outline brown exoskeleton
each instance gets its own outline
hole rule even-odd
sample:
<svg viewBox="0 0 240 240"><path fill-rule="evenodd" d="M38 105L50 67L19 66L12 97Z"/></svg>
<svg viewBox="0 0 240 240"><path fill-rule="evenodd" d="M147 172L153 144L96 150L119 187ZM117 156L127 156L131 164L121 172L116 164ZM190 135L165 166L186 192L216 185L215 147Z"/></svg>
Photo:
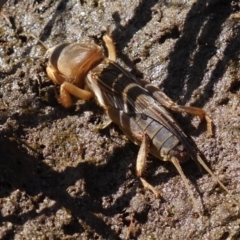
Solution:
<svg viewBox="0 0 240 240"><path fill-rule="evenodd" d="M142 176L146 165L146 161L148 152L160 159L166 161L170 161L175 165L183 180L195 206L196 210L198 209L195 199L185 176L179 163L185 161L190 157L203 167L224 190L228 192L226 188L207 166L199 155L191 146L186 136L171 115L170 111L184 112L195 115L206 119L209 135L212 135L212 121L202 109L177 105L155 86L149 83L143 81L139 82L137 79L115 62L116 58L115 48L111 38L106 35L103 38L109 53L109 57L105 59L102 48L95 44L73 43L65 43L57 45L49 50L50 55L47 70L47 74L55 83L60 84L60 95L58 101L65 107L72 106L71 95L86 100L95 97L100 105L104 108L112 121L117 124L127 137L136 144L141 146L137 157L136 172L144 186L154 192L157 198L159 194Z"/></svg>

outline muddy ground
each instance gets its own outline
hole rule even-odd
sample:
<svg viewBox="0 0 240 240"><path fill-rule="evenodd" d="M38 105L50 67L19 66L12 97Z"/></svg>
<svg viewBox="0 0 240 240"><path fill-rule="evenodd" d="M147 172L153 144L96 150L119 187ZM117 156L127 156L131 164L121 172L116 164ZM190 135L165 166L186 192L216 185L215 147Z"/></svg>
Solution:
<svg viewBox="0 0 240 240"><path fill-rule="evenodd" d="M240 2L236 0L171 0L167 1L147 0L128 1L52 0L11 0L2 6L0 21L0 198L0 239L206 239L219 240L240 238L240 207L233 198L240 201L240 83L239 64L240 56ZM55 99L55 86L46 75L45 48L29 35L36 35L48 47L67 41L94 42L102 46L102 35L107 28L110 32L116 44L118 55L118 62L137 77L141 77L157 85L170 97L179 104L197 106L205 109L214 121L215 137L207 138L205 122L201 123L198 118L179 114L175 115L185 132L190 135L209 166L227 187L233 196L225 194L207 173L201 172L193 161L184 164L183 169L191 183L191 187L204 213L202 217L195 213L191 200L181 178L171 163L166 163L149 156L145 178L161 192L161 199L156 199L152 193L144 189L135 174L135 162L139 148L129 141L115 125L98 132L97 126L108 119L102 110L93 100L85 102L81 100L75 101L73 108L65 109Z"/></svg>

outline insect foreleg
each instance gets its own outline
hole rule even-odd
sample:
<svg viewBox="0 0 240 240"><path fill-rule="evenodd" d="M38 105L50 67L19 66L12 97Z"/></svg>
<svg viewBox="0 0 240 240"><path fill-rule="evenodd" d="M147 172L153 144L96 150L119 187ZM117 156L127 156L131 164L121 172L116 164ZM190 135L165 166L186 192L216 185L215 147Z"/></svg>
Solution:
<svg viewBox="0 0 240 240"><path fill-rule="evenodd" d="M60 90L60 96L58 97L58 101L66 108L71 106L72 104L71 95L72 95L80 99L84 100L88 100L93 97L93 94L89 91L82 89L79 88L73 84L68 82L65 82L61 85Z"/></svg>
<svg viewBox="0 0 240 240"><path fill-rule="evenodd" d="M112 39L109 35L105 34L103 37L103 39L106 45L108 52L108 59L113 60L111 61L116 61L116 51L115 46Z"/></svg>
<svg viewBox="0 0 240 240"><path fill-rule="evenodd" d="M186 113L198 116L201 119L205 118L205 119L207 123L207 131L209 137L213 136L213 132L212 128L213 128L211 119L206 113L203 109L195 107L187 106L183 106L179 105L174 102L165 94L161 91L155 86L145 81L141 81L146 89L151 93L153 98L158 101L158 103L165 107L174 111L182 113Z"/></svg>

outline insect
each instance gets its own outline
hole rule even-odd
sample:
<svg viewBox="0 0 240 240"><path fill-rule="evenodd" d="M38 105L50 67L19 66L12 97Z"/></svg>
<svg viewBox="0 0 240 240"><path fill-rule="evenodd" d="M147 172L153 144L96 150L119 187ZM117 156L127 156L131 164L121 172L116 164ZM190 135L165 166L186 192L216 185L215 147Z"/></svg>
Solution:
<svg viewBox="0 0 240 240"><path fill-rule="evenodd" d="M229 193L227 189L208 167L197 152L191 145L187 137L172 116L171 111L183 112L199 116L201 119L206 118L208 134L212 136L212 122L203 109L177 105L161 91L155 86L147 82L138 80L123 68L116 63L116 53L114 44L111 38L107 34L103 38L109 54L108 59L104 56L102 48L96 44L76 43L66 43L60 44L48 50L50 55L47 67L47 74L54 82L60 85L60 94L58 97L59 102L65 107L70 107L72 104L71 95L84 100L87 100L95 97L97 101L104 109L114 123L118 125L123 132L131 141L140 146L136 164L136 174L140 179L144 187L150 189L159 198L159 194L152 185L143 178L143 174L146 167L147 154L150 153L159 159L172 162L181 176L187 189L195 207L198 212L198 205L192 191L189 186L188 181L182 170L180 163L192 158L196 163L201 165L224 190Z"/></svg>

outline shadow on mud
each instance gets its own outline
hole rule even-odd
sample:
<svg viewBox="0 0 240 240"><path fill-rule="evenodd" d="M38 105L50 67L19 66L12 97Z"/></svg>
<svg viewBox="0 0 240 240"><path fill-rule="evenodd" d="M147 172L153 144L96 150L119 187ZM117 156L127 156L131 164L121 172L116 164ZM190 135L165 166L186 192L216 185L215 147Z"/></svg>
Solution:
<svg viewBox="0 0 240 240"><path fill-rule="evenodd" d="M220 1L198 0L192 7L188 13L185 21L183 30L180 37L177 41L173 50L169 57L170 58L170 62L168 66L168 77L163 82L162 87L164 88L164 92L174 100L178 100L178 93L184 92L184 97L181 101L181 104L185 104L191 97L194 90L199 88L204 76L208 70L208 66L209 62L214 55L216 55L218 50L216 41L220 41L218 37L222 34L222 29L225 22L233 12L232 5L235 1ZM229 61L236 59L238 55L240 47L240 29L238 26L236 30L237 33L228 43L223 54L218 61L215 68L212 72L207 83L201 91L200 95L196 101L193 104L200 107L204 106L213 95L213 86L220 80L229 64ZM232 25L235 25L233 21Z"/></svg>
<svg viewBox="0 0 240 240"><path fill-rule="evenodd" d="M102 209L101 198L117 192L122 183L127 170L126 169L130 163L125 160L121 161L115 161L119 156L123 158L128 159L122 152L122 149L116 149L106 165L107 166L97 166L87 163L80 163L75 167L68 167L60 173L55 171L43 162L40 158L29 155L25 147L15 139L6 137L2 140L0 151L1 156L0 167L0 198L9 196L13 191L18 190L24 192L33 197L40 194L40 197L37 202L35 208L24 213L15 212L6 216L0 216L0 222L10 222L19 225L24 225L25 222L40 215L52 215L59 209L64 208L71 212L74 218L72 222L64 227L64 231L73 234L76 232L83 232L84 230L77 219L80 219L101 236L105 238L112 237L118 239L117 234L99 217L95 214L101 214L109 216L118 213L124 213L124 209L134 195L137 188L133 186L132 190L128 193L121 195L113 205L108 209ZM73 197L69 192L69 187L82 179L85 183L83 189L78 189L79 192ZM36 210L41 202L46 196L56 203L49 208L45 208L38 212ZM8 232L8 237L15 234L12 232Z"/></svg>

